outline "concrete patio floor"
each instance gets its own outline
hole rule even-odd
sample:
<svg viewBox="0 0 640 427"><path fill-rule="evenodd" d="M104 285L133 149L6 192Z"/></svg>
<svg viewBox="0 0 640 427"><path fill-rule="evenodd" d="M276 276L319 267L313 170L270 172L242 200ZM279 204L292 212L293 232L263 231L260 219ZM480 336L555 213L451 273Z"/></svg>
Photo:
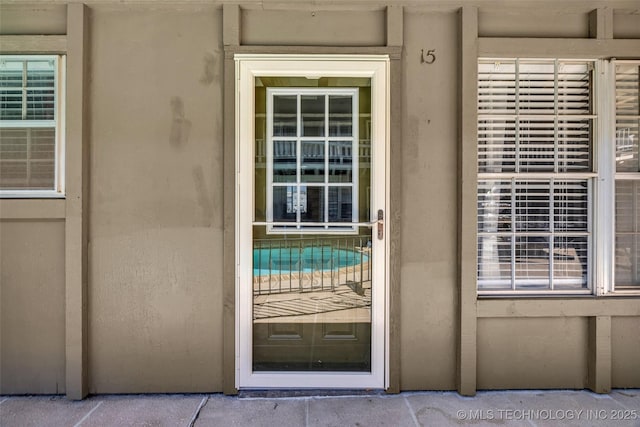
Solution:
<svg viewBox="0 0 640 427"><path fill-rule="evenodd" d="M473 398L463 397L454 392L406 392L396 395L375 394L371 395L276 397L267 392L261 397L232 397L216 394L128 395L102 395L92 396L82 401L69 401L61 396L0 396L0 427L57 426L83 427L128 426L263 426L276 427L299 426L450 426L463 425L486 426L587 426L640 427L640 389L627 390L615 390L604 396L585 391L520 391L480 392Z"/></svg>

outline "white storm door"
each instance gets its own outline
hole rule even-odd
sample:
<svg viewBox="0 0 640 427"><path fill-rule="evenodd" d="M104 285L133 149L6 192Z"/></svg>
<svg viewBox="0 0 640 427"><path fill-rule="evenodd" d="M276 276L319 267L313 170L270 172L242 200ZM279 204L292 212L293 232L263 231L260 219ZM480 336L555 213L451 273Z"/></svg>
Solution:
<svg viewBox="0 0 640 427"><path fill-rule="evenodd" d="M388 56L337 56L236 55L237 97L236 146L237 170L236 384L239 389L268 388L385 388L387 383L388 301L388 242L385 223L388 206L387 154L388 150Z"/></svg>

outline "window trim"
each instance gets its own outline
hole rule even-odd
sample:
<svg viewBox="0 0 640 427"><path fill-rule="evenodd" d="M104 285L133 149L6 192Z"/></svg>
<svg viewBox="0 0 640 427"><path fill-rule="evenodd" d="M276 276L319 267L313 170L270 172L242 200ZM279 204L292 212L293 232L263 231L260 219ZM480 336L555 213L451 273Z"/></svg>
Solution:
<svg viewBox="0 0 640 427"><path fill-rule="evenodd" d="M0 56L1 60L16 60L27 61L31 59L44 60L49 59L55 62L54 85L55 100L54 107L54 119L49 121L35 120L30 121L24 120L6 120L0 121L0 128L26 128L55 127L54 178L54 188L50 190L34 189L15 189L9 190L0 188L0 199L34 199L65 198L65 136L66 128L65 123L66 99L66 54L32 54L26 55L9 54Z"/></svg>

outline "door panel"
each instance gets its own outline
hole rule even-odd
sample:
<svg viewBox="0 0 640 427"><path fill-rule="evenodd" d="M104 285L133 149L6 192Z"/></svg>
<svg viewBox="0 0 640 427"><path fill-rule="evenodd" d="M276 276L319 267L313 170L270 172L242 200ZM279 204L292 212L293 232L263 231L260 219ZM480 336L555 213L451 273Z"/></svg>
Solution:
<svg viewBox="0 0 640 427"><path fill-rule="evenodd" d="M371 368L370 340L371 326L369 321L365 323L296 323L274 324L254 324L254 371L337 371L370 372ZM295 331L300 334L290 334Z"/></svg>
<svg viewBox="0 0 640 427"><path fill-rule="evenodd" d="M239 293L240 387L384 387L385 278L386 264L384 233L379 236L376 229L383 224L372 217L372 212L383 212L386 204L385 181L385 109L374 112L371 88L383 89L385 84L368 73L364 76L311 78L296 76L298 65L291 67L291 74L254 76L249 87L248 78L243 81L254 97L240 99L253 104L250 116L241 108L239 133L242 145L243 121L252 125L251 150L239 150L241 172L244 164L251 169L253 191L250 198L240 193L239 216L246 218L243 206L251 206L252 217L249 228L240 219L240 266ZM246 156L250 151L253 157L246 163ZM386 69L381 61L377 69Z"/></svg>

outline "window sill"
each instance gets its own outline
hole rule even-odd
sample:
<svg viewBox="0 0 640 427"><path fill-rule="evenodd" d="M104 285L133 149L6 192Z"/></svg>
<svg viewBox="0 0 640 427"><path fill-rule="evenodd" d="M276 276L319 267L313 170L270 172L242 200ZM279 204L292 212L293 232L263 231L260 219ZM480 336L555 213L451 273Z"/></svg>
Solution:
<svg viewBox="0 0 640 427"><path fill-rule="evenodd" d="M640 289L625 289L621 290L616 290L608 292L602 296L609 297L640 297Z"/></svg>
<svg viewBox="0 0 640 427"><path fill-rule="evenodd" d="M582 292L575 292L569 293L560 291L548 292L541 292L535 293L523 291L522 292L504 293L481 293L477 294L477 299L526 299L539 298L543 299L570 298L587 298L597 296L590 290Z"/></svg>
<svg viewBox="0 0 640 427"><path fill-rule="evenodd" d="M67 196L65 194L57 191L51 190L0 190L0 199L63 199Z"/></svg>

